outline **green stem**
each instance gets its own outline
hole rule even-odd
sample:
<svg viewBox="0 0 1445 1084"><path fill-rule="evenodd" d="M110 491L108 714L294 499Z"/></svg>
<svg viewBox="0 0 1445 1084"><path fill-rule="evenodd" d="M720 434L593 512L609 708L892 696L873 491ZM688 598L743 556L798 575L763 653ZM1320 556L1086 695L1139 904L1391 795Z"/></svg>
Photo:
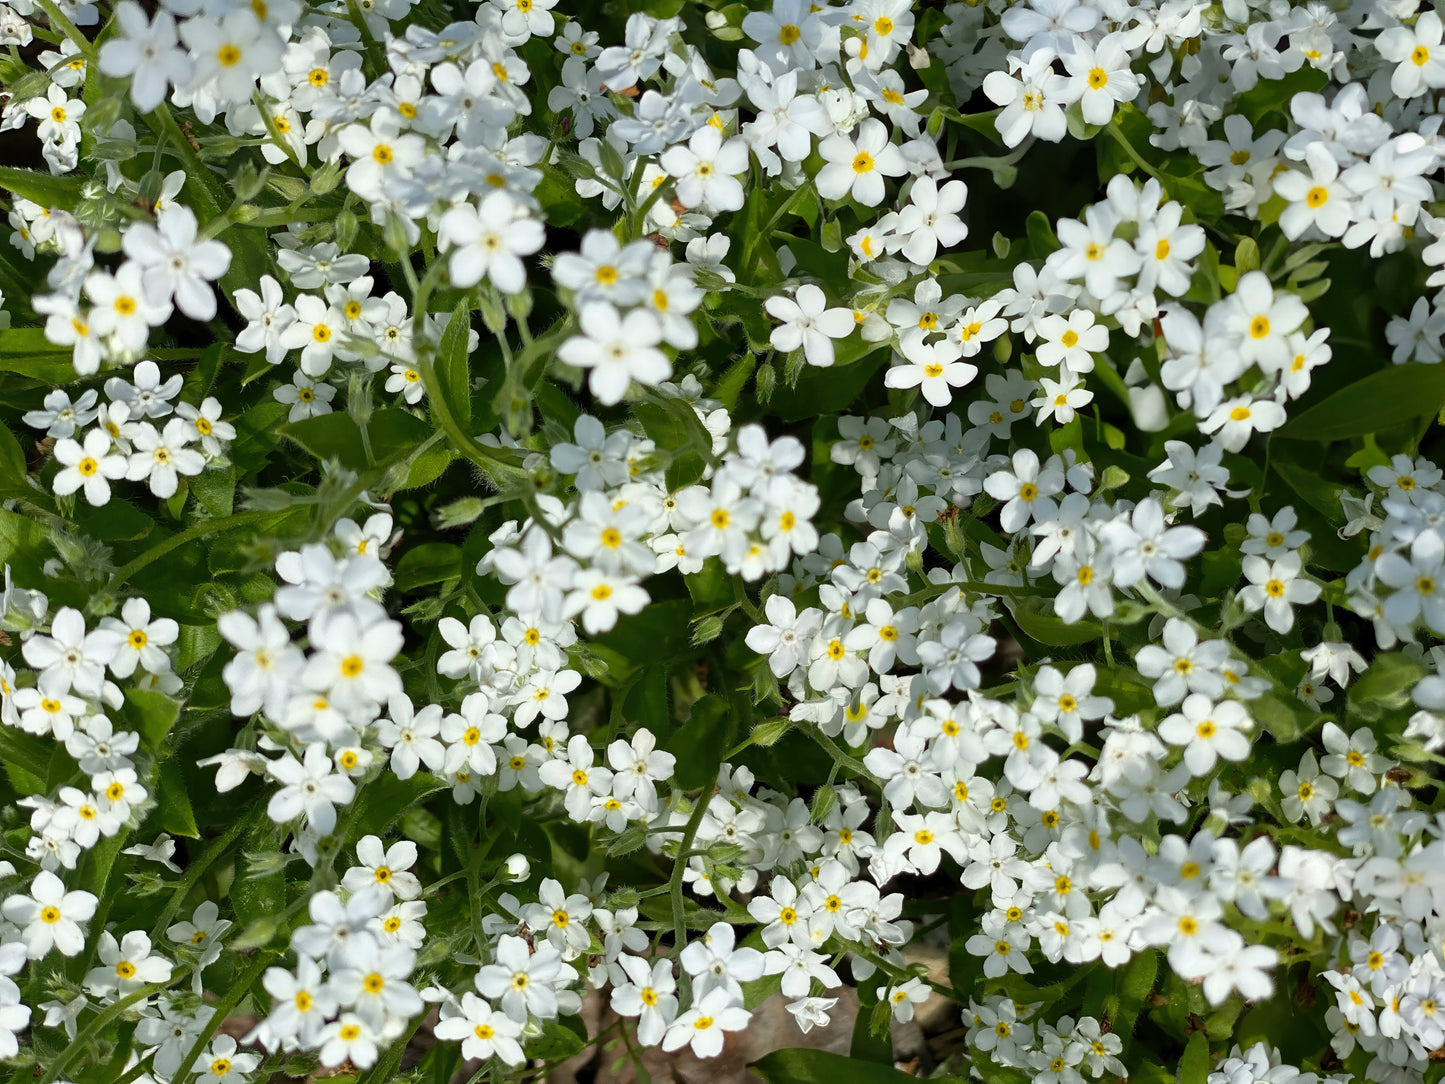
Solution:
<svg viewBox="0 0 1445 1084"><path fill-rule="evenodd" d="M1119 127L1116 121L1110 121L1106 128L1110 135L1119 143L1134 162L1151 177L1163 181L1155 167L1145 161Z"/></svg>
<svg viewBox="0 0 1445 1084"><path fill-rule="evenodd" d="M243 526L276 516L277 512L269 510L252 510L220 518L203 521L156 544L117 571L111 578L106 590L112 593L137 572L174 550L196 539L211 534Z"/></svg>
<svg viewBox="0 0 1445 1084"><path fill-rule="evenodd" d="M173 893L171 899L163 909L150 934L151 943L158 944L165 929L177 913L192 888L206 871L229 847L231 843L250 827L265 807L259 804L250 814L239 818L219 837L210 844L202 854L189 864L183 877Z"/></svg>
<svg viewBox="0 0 1445 1084"><path fill-rule="evenodd" d="M678 846L678 853L668 884L675 940L674 953L680 953L687 943L683 893L683 876L694 839L714 790L721 767L713 771L711 778L701 791Z"/></svg>
<svg viewBox="0 0 1445 1084"><path fill-rule="evenodd" d="M388 1048L386 1052L366 1074L360 1078L359 1084L383 1084L397 1079L396 1071L408 1046L426 1015L422 1014L413 1019L404 1033Z"/></svg>
<svg viewBox="0 0 1445 1084"><path fill-rule="evenodd" d="M78 49L88 62L95 60L96 54L94 46L52 0L38 0L39 6L45 11L53 26L60 30Z"/></svg>
<svg viewBox="0 0 1445 1084"><path fill-rule="evenodd" d="M154 983L145 986L108 1006L94 1017L77 1035L75 1039L38 1080L36 1084L52 1084L66 1071L77 1056L89 1048L91 1041L128 1008L166 989L168 983Z"/></svg>
<svg viewBox="0 0 1445 1084"><path fill-rule="evenodd" d="M752 268L752 259L758 241L771 236L773 230L781 219L804 193L811 190L808 184L800 184L783 201L761 230L745 237L738 269L745 275L750 275Z"/></svg>
<svg viewBox="0 0 1445 1084"><path fill-rule="evenodd" d="M263 969L275 959L276 954L266 950L259 950L246 968L234 981L228 993L216 1006L209 1024L197 1037L171 1079L178 1081L188 1081L192 1068L207 1045L242 999L248 995L252 985Z"/></svg>

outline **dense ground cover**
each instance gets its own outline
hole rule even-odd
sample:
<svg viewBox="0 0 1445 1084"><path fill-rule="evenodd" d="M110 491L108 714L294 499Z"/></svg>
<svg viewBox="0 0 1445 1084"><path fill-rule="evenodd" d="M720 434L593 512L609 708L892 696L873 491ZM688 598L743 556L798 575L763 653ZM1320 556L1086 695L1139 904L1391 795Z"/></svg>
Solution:
<svg viewBox="0 0 1445 1084"><path fill-rule="evenodd" d="M962 1040L909 1073L993 1083L1437 1081L1445 1063L1445 827L1437 777L1445 735L1445 493L1438 422L1445 406L1440 17L1407 0L1328 2L731 3L666 0L566 7L544 0L0 1L0 196L12 230L0 251L0 1054L10 1081L527 1080L595 1045L594 1072L644 1077L648 1052L744 1050L761 1006L785 1006L795 1042L755 1063L769 1081L900 1081L889 1027L921 1013ZM842 1026L851 1061L808 1045Z"/></svg>

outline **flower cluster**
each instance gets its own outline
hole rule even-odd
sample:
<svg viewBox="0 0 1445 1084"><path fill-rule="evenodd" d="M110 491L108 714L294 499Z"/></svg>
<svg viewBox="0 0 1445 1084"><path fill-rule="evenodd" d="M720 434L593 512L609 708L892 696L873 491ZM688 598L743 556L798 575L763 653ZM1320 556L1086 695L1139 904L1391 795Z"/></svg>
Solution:
<svg viewBox="0 0 1445 1084"><path fill-rule="evenodd" d="M29 157L0 169L11 232L0 257L0 631L0 1058L41 1079L251 1082L313 1073L535 1075L594 1045L645 1073L644 1048L714 1058L778 1006L793 1035L849 1030L858 1056L910 1020L963 1039L920 1069L987 1080L1184 1079L1422 1084L1445 1044L1445 897L1437 771L1445 741L1445 494L1437 421L1445 347L1441 18L1408 0L1349 3L836 0L559 11L553 1L0 0L0 131ZM804 1061L756 1064L771 1080L823 1076Z"/></svg>

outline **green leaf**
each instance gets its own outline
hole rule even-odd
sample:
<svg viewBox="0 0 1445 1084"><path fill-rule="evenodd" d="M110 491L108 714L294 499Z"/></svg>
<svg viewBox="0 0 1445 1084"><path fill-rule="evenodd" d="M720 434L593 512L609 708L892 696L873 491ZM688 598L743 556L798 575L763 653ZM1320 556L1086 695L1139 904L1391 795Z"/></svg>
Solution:
<svg viewBox="0 0 1445 1084"><path fill-rule="evenodd" d="M407 809L434 793L447 788L448 783L424 772L419 772L406 780L399 779L392 773L388 772L367 785L354 799L363 803L363 811L352 833L352 838L359 838L369 834L382 835Z"/></svg>
<svg viewBox="0 0 1445 1084"><path fill-rule="evenodd" d="M368 460L360 429L350 415L340 411L284 425L279 430L321 460L334 459L350 469L363 471L376 464L387 463L408 454L429 437L432 431L426 422L400 408L384 408L373 412L367 430L373 461Z"/></svg>
<svg viewBox="0 0 1445 1084"><path fill-rule="evenodd" d="M1153 949L1147 949L1135 955L1123 969L1118 978L1118 1007L1113 1018L1113 1030L1127 1046L1132 1042L1132 1033L1140 1012L1153 989L1158 973L1158 952Z"/></svg>
<svg viewBox="0 0 1445 1084"><path fill-rule="evenodd" d="M1248 713L1258 723L1280 744L1297 741L1319 718L1303 704L1293 697L1283 698L1269 691L1248 701Z"/></svg>
<svg viewBox="0 0 1445 1084"><path fill-rule="evenodd" d="M77 378L74 368L72 349L59 347L46 340L42 328L15 328L0 331L0 372L13 373L30 379L39 384L56 385L73 383Z"/></svg>
<svg viewBox="0 0 1445 1084"><path fill-rule="evenodd" d="M230 900L239 928L244 929L252 923L271 922L271 936L275 935L275 920L285 912L285 868L279 862L280 854L281 828L265 818L260 818L242 839L235 878L230 891ZM253 855L266 861L267 865L253 865L245 855ZM269 943L269 936L263 943Z"/></svg>
<svg viewBox="0 0 1445 1084"><path fill-rule="evenodd" d="M1211 1068L1211 1062L1207 1037L1203 1031L1196 1031L1190 1036L1178 1071L1177 1084L1206 1084Z"/></svg>
<svg viewBox="0 0 1445 1084"><path fill-rule="evenodd" d="M407 477L400 488L405 489L413 489L428 485L437 480L447 469L456 457L450 448L439 444L433 446L413 460Z"/></svg>
<svg viewBox="0 0 1445 1084"><path fill-rule="evenodd" d="M795 387L779 387L770 406L783 421L795 422L845 410L859 397L889 357L889 351L877 348L877 344L866 344L870 350L855 361L823 368L807 366ZM838 354L842 357L842 343Z"/></svg>
<svg viewBox="0 0 1445 1084"><path fill-rule="evenodd" d="M648 437L652 439L659 451L674 452L690 449L700 455L710 453L711 438L695 411L688 403L680 399L664 399L660 397L637 403L634 410Z"/></svg>
<svg viewBox="0 0 1445 1084"><path fill-rule="evenodd" d="M732 364L714 386L711 397L717 400L730 411L734 409L741 393L756 366L757 358L752 352L748 351L742 357Z"/></svg>
<svg viewBox="0 0 1445 1084"><path fill-rule="evenodd" d="M1369 667L1349 690L1347 699L1352 711L1366 721L1378 719L1387 711L1402 708L1408 703L1410 689L1429 672L1422 662L1401 652L1378 654L1370 660Z"/></svg>
<svg viewBox="0 0 1445 1084"><path fill-rule="evenodd" d="M190 479L190 489L204 507L214 515L220 517L230 516L234 510L234 498L237 479L237 472L233 463L221 468L211 467Z"/></svg>
<svg viewBox="0 0 1445 1084"><path fill-rule="evenodd" d="M817 1049L785 1048L771 1052L750 1065L751 1070L772 1084L910 1084L918 1079L891 1066L869 1061L863 1061ZM959 1079L946 1077L941 1080Z"/></svg>
<svg viewBox="0 0 1445 1084"><path fill-rule="evenodd" d="M463 300L454 310L442 335L435 358L435 369L441 395L464 430L469 431L472 419L472 401L467 346L471 325L469 304Z"/></svg>
<svg viewBox="0 0 1445 1084"><path fill-rule="evenodd" d="M126 712L150 749L159 750L180 715L181 703L168 696L151 690L132 688L125 691Z"/></svg>
<svg viewBox="0 0 1445 1084"><path fill-rule="evenodd" d="M0 166L0 187L40 205L46 209L59 208L71 210L80 202L84 179L78 174L67 176L54 176L46 172L6 166Z"/></svg>
<svg viewBox="0 0 1445 1084"><path fill-rule="evenodd" d="M579 1016L567 1016L544 1022L539 1036L528 1043L526 1050L528 1057L551 1060L569 1058L581 1051L589 1040Z"/></svg>
<svg viewBox="0 0 1445 1084"><path fill-rule="evenodd" d="M0 493L12 496L32 496L34 492L25 480L27 476L27 463L25 455L18 440L4 425L0 423Z"/></svg>
<svg viewBox="0 0 1445 1084"><path fill-rule="evenodd" d="M1022 1070L1006 1067L996 1062L990 1053L974 1050L971 1054L972 1064L978 1075L986 1084L1028 1084L1033 1078Z"/></svg>
<svg viewBox="0 0 1445 1084"><path fill-rule="evenodd" d="M1275 434L1279 438L1325 442L1377 432L1417 418L1438 413L1445 404L1445 365L1412 363L1388 368L1364 377L1295 416Z"/></svg>
<svg viewBox="0 0 1445 1084"><path fill-rule="evenodd" d="M694 604L694 617L718 612L734 603L734 595L731 580L728 576L720 559L708 557L699 572L685 576L684 581Z"/></svg>
<svg viewBox="0 0 1445 1084"><path fill-rule="evenodd" d="M51 752L47 747L48 743L15 727L3 726L0 730L0 757L17 789L24 794L38 793L46 790ZM23 783L15 778L17 770L27 777Z"/></svg>
<svg viewBox="0 0 1445 1084"><path fill-rule="evenodd" d="M1102 626L1096 621L1085 618L1068 625L1053 612L1051 603L1045 600L1022 598L1003 600L1022 632L1042 644L1054 647L1072 646L1099 641L1102 637Z"/></svg>
<svg viewBox="0 0 1445 1084"><path fill-rule="evenodd" d="M623 616L613 630L594 639L589 646L595 649L600 646L607 648L621 656L622 660L635 666L655 666L690 650L687 625L693 609L688 599L669 599L653 602L638 614ZM625 679L625 674L610 674L614 684Z"/></svg>
<svg viewBox="0 0 1445 1084"><path fill-rule="evenodd" d="M711 779L729 744L733 729L732 713L726 700L713 694L706 694L693 704L687 722L675 731L667 743L667 748L676 758L675 779L682 789L695 789L705 786Z"/></svg>
<svg viewBox="0 0 1445 1084"><path fill-rule="evenodd" d="M161 828L171 834L191 838L200 838L200 834L187 792L186 784L177 761L173 758L161 762L157 797L158 807L157 812Z"/></svg>
<svg viewBox="0 0 1445 1084"><path fill-rule="evenodd" d="M876 1003L870 1012L863 1011L866 1006L861 1007L856 1019L851 1043L849 1056L855 1061L892 1066L894 1052L887 1020L891 1013L890 1004L885 1000ZM877 1033L870 1018L878 1015L880 1010L885 1019L882 1034Z"/></svg>
<svg viewBox="0 0 1445 1084"><path fill-rule="evenodd" d="M462 573L462 549L453 543L429 542L409 549L402 555L396 566L395 585L398 591L409 591L421 586L442 582Z"/></svg>
<svg viewBox="0 0 1445 1084"><path fill-rule="evenodd" d="M1028 237L1032 255L1036 259L1042 259L1061 247L1047 215L1040 210L1032 210L1026 220L1026 232Z"/></svg>

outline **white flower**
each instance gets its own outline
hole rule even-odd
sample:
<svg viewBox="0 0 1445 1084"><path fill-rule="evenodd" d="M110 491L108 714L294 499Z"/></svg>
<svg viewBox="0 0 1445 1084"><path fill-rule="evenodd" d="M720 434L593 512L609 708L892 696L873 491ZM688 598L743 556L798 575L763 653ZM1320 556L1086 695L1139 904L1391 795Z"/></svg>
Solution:
<svg viewBox="0 0 1445 1084"><path fill-rule="evenodd" d="M711 212L737 211L743 207L745 191L736 176L748 169L748 148L743 139L735 136L724 142L720 129L712 124L705 124L694 132L686 144L677 144L667 149L658 160L660 165L674 180L678 200L686 208L702 207Z"/></svg>
<svg viewBox="0 0 1445 1084"><path fill-rule="evenodd" d="M573 580L572 590L566 597L563 615L569 617L580 615L583 627L590 635L609 630L615 626L620 614L634 614L640 612L650 600L646 590L631 580L594 568L578 572Z"/></svg>
<svg viewBox="0 0 1445 1084"><path fill-rule="evenodd" d="M87 503L95 507L108 503L111 494L110 481L125 478L128 467L128 458L115 452L112 437L102 428L95 428L85 435L83 444L67 436L56 443L54 451L55 459L64 467L56 475L53 481L54 492L63 497L82 488Z"/></svg>
<svg viewBox="0 0 1445 1084"><path fill-rule="evenodd" d="M205 457L189 445L194 438L191 426L182 418L171 418L162 430L145 423L132 437L134 449L129 458L126 477L133 481L146 480L154 496L164 499L174 496L179 486L179 477L198 475L205 467Z"/></svg>
<svg viewBox="0 0 1445 1084"><path fill-rule="evenodd" d="M590 370L589 387L603 404L612 405L621 401L633 379L645 386L656 386L672 374L672 364L657 346L662 341L662 328L656 318L647 310L635 309L623 316L609 303L593 302L583 305L578 322L583 335L571 337L558 348L557 357L570 364Z"/></svg>
<svg viewBox="0 0 1445 1084"><path fill-rule="evenodd" d="M668 1028L662 1041L662 1050L670 1052L689 1046L693 1054L701 1058L715 1057L722 1052L725 1032L744 1030L752 1017L741 1004L740 999L731 997L727 991L718 987L699 997L692 1008L681 1014Z"/></svg>
<svg viewBox="0 0 1445 1084"><path fill-rule="evenodd" d="M292 406L287 420L293 422L330 413L332 409L330 404L336 393L336 387L314 380L299 369L293 376L291 385L280 385L272 394L277 401Z"/></svg>
<svg viewBox="0 0 1445 1084"><path fill-rule="evenodd" d="M56 614L52 622L49 636L35 635L24 641L22 652L26 662L42 672L55 683L47 687L53 692L65 692L72 688L83 696L97 696L101 693L105 667L111 663L120 649L120 635L104 628L86 632L84 618L80 611L71 607L62 607Z"/></svg>
<svg viewBox="0 0 1445 1084"><path fill-rule="evenodd" d="M1047 142L1060 142L1068 130L1064 107L1071 101L1068 78L1054 73L1051 55L1040 53L1021 63L1010 56L1011 72L991 71L984 78L981 89L995 105L1003 107L995 121L1000 136L1009 149L1017 147L1030 135Z"/></svg>
<svg viewBox="0 0 1445 1084"><path fill-rule="evenodd" d="M1055 422L1062 425L1074 421L1077 411L1093 400L1093 392L1084 387L1081 378L1066 370L1058 381L1043 376L1039 382L1042 394L1030 400L1030 406L1037 409L1036 424L1041 425L1052 415Z"/></svg>
<svg viewBox="0 0 1445 1084"><path fill-rule="evenodd" d="M1233 452L1241 451L1254 432L1272 432L1286 421L1285 409L1272 399L1256 399L1246 395L1222 402L1199 426L1201 432L1213 434L1222 447Z"/></svg>
<svg viewBox="0 0 1445 1084"><path fill-rule="evenodd" d="M278 823L288 822L304 815L314 831L323 836L331 833L336 823L335 806L349 804L355 792L355 785L346 775L332 772L332 761L326 754L324 745L318 743L307 748L303 762L288 753L268 765L268 772L283 784L268 802L267 811L269 817Z"/></svg>
<svg viewBox="0 0 1445 1084"><path fill-rule="evenodd" d="M1341 237L1350 225L1353 215L1350 193L1340 177L1340 167L1334 156L1323 143L1313 143L1305 148L1305 159L1310 171L1308 175L1299 170L1285 171L1272 180L1275 193L1291 204L1280 213L1279 228L1291 240L1297 239L1312 226L1326 237Z"/></svg>
<svg viewBox="0 0 1445 1084"><path fill-rule="evenodd" d="M409 840L399 840L388 849L384 849L381 839L373 834L359 840L356 847L359 865L348 870L342 880L343 887L353 892L376 884L402 900L416 899L421 893L421 884L415 874L408 870L417 862L417 846Z"/></svg>
<svg viewBox="0 0 1445 1084"><path fill-rule="evenodd" d="M127 995L148 984L166 982L171 975L172 965L163 956L153 955L149 936L141 930L126 932L119 942L108 930L102 933L97 948L100 964L86 975L85 984L90 994L100 997Z"/></svg>
<svg viewBox="0 0 1445 1084"><path fill-rule="evenodd" d="M698 939L693 941L684 948L679 958L682 967L694 980L694 997L703 999L709 991L722 993L725 1001L742 1002L741 983L752 981L762 976L764 963L761 952L748 947L735 947L736 930L727 922L716 922Z"/></svg>
<svg viewBox="0 0 1445 1084"><path fill-rule="evenodd" d="M911 343L902 361L889 369L885 377L885 385L892 388L907 388L918 387L926 401L937 407L946 407L952 402L953 389L965 386L979 373L977 366L959 359L962 349L959 344L947 340L933 344Z"/></svg>
<svg viewBox="0 0 1445 1084"><path fill-rule="evenodd" d="M508 935L500 938L494 950L494 962L479 969L475 978L476 989L485 997L499 999L504 1013L519 1024L525 1023L530 1015L542 1019L554 1019L558 1014L558 999L554 981L575 978L575 970L562 961L559 951L548 942L539 943L534 953L523 938Z"/></svg>
<svg viewBox="0 0 1445 1084"><path fill-rule="evenodd" d="M769 298L764 304L765 310L782 324L771 333L770 342L779 351L791 351L802 347L807 363L821 367L832 366L834 359L833 339L846 338L857 325L851 309L841 307L827 309L825 295L818 286L808 283L798 287L792 300L779 294Z"/></svg>
<svg viewBox="0 0 1445 1084"><path fill-rule="evenodd" d="M565 791L564 805L573 821L587 822L595 800L611 789L613 774L610 769L594 765L594 753L587 741L586 736L578 734L572 736L567 745L565 759L552 759L543 764L539 770L542 781L548 786Z"/></svg>
<svg viewBox="0 0 1445 1084"><path fill-rule="evenodd" d="M1236 701L1222 701L1216 704L1200 693L1192 693L1184 699L1180 712L1169 716L1159 724L1159 736L1171 744L1184 747L1183 761L1194 776L1199 777L1211 771L1219 758L1234 762L1244 761L1252 748L1244 732L1253 725L1242 705Z"/></svg>
<svg viewBox="0 0 1445 1084"><path fill-rule="evenodd" d="M932 177L926 175L915 181L909 195L909 202L899 213L894 228L902 255L913 263L925 267L932 262L940 246L951 249L966 238L968 230L959 215L966 203L967 189L963 181L953 180L940 187Z"/></svg>
<svg viewBox="0 0 1445 1084"><path fill-rule="evenodd" d="M914 977L894 987L879 987L876 993L879 1000L887 1000L890 1006L893 1018L900 1022L908 1022L914 1018L916 1006L922 1004L932 996L932 991L920 978Z"/></svg>
<svg viewBox="0 0 1445 1084"><path fill-rule="evenodd" d="M149 23L141 5L130 0L123 0L115 6L115 21L119 32L102 43L97 59L101 72L112 78L129 77L129 91L132 102L138 111L148 114L164 101L170 85L183 86L190 82L192 71L191 60L179 45L175 19L168 10L158 10Z"/></svg>
<svg viewBox="0 0 1445 1084"><path fill-rule="evenodd" d="M503 294L518 294L526 285L526 269L521 257L533 254L546 242L544 226L505 191L488 193L475 208L470 202L451 208L441 217L438 227L438 242L444 251L449 250L449 270L453 285L463 288L473 286L486 276Z"/></svg>
<svg viewBox="0 0 1445 1084"><path fill-rule="evenodd" d="M514 1066L522 1064L524 1057L520 1043L521 1025L506 1014L493 1009L490 1004L469 991L463 993L459 1008L454 1008L444 1002L440 1020L433 1029L438 1038L449 1041L461 1041L462 1056L469 1059L487 1060L494 1056L506 1064Z"/></svg>
<svg viewBox="0 0 1445 1084"><path fill-rule="evenodd" d="M1396 64L1390 80L1390 90L1399 98L1409 98L1425 94L1428 90L1445 86L1445 48L1442 44L1442 23L1439 15L1431 9L1419 14L1413 26L1389 26L1374 39L1374 47L1383 59Z"/></svg>
<svg viewBox="0 0 1445 1084"><path fill-rule="evenodd" d="M262 275L259 282L261 294L245 288L236 290L233 296L233 303L238 313L248 321L247 326L236 336L235 347L239 352L252 353L263 351L269 364L279 364L288 348L284 340L284 334L297 317L294 308L286 303L279 283L269 275Z"/></svg>
<svg viewBox="0 0 1445 1084"><path fill-rule="evenodd" d="M1250 612L1264 611L1266 622L1270 628L1279 633L1288 632L1294 625L1293 606L1314 602L1322 592L1320 585L1298 578L1302 564L1298 554L1291 553L1272 563L1258 556L1245 557L1242 571L1251 584L1239 592L1239 602Z"/></svg>
<svg viewBox="0 0 1445 1084"><path fill-rule="evenodd" d="M768 598L763 608L769 624L752 626L746 635L747 646L756 653L767 656L770 668L776 677L784 678L807 660L812 641L821 626L821 615L816 609L808 608L799 616L792 600L781 594L772 594Z"/></svg>
<svg viewBox="0 0 1445 1084"><path fill-rule="evenodd" d="M1130 57L1122 33L1110 33L1091 46L1083 37L1074 37L1074 48L1061 58L1068 72L1067 85L1060 93L1067 101L1080 101L1084 120L1095 125L1107 124L1112 118L1117 104L1130 102L1137 96L1142 82L1129 68Z"/></svg>
<svg viewBox="0 0 1445 1084"><path fill-rule="evenodd" d="M364 1021L355 1013L347 1012L325 1027L320 1036L319 1060L323 1066L336 1067L348 1061L360 1069L367 1069L376 1062L378 1055L377 1041L379 1036L370 1030Z"/></svg>
<svg viewBox="0 0 1445 1084"><path fill-rule="evenodd" d="M1279 788L1284 797L1281 805L1285 817L1291 821L1297 821L1304 815L1308 815L1311 823L1317 826L1338 796L1338 784L1331 777L1320 775L1319 765L1314 753L1311 749L1305 753L1300 763L1298 771L1285 771L1280 775Z"/></svg>
<svg viewBox="0 0 1445 1084"><path fill-rule="evenodd" d="M850 195L860 204L873 207L882 202L885 194L884 176L898 176L906 172L907 166L902 154L889 140L889 129L882 121L870 117L859 124L852 135L833 135L820 141L819 152L826 162L816 176L818 193L826 200L840 200Z"/></svg>
<svg viewBox="0 0 1445 1084"><path fill-rule="evenodd" d="M245 1084L249 1074L262 1062L260 1056L252 1053L239 1051L236 1039L229 1035L219 1035L212 1040L208 1049L204 1051L194 1068L208 1084Z"/></svg>
<svg viewBox="0 0 1445 1084"><path fill-rule="evenodd" d="M229 247L217 240L197 240L198 224L194 212L184 205L172 204L158 215L154 226L144 222L134 224L124 233L123 246L125 253L142 267L141 279L152 303L169 303L173 297L179 311L195 320L208 322L216 313L215 296L210 284L224 275L232 262Z"/></svg>
<svg viewBox="0 0 1445 1084"><path fill-rule="evenodd" d="M1004 530L1013 533L1027 525L1031 519L1040 520L1051 518L1058 508L1052 498L1064 488L1063 473L1051 467L1042 467L1036 453L1029 449L1021 449L1013 454L1010 469L998 471L988 476L984 484L985 491L997 500L1006 502L1000 513L1000 523Z"/></svg>
<svg viewBox="0 0 1445 1084"><path fill-rule="evenodd" d="M66 957L78 955L85 944L81 925L93 916L98 901L96 896L83 890L67 892L64 885L54 873L42 870L34 878L29 896L13 892L0 905L0 911L6 919L21 927L21 936L30 959L41 959L54 947Z"/></svg>
<svg viewBox="0 0 1445 1084"><path fill-rule="evenodd" d="M621 1016L638 1018L637 1039L645 1046L656 1046L676 1016L678 1007L672 962L666 959L655 960L649 968L648 961L640 957L623 954L617 962L628 981L614 984L610 1000L612 1009Z"/></svg>

